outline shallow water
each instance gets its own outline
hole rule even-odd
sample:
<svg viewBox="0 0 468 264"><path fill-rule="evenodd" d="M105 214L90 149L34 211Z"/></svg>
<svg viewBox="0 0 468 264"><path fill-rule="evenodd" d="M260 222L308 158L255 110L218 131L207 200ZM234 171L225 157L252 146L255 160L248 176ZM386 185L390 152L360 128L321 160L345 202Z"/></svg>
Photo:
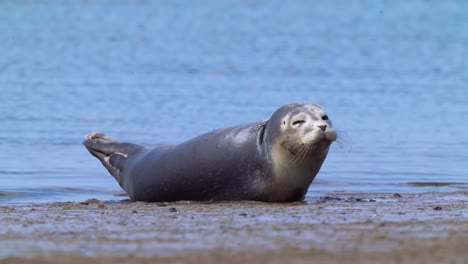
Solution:
<svg viewBox="0 0 468 264"><path fill-rule="evenodd" d="M310 195L331 190L342 191L410 192L467 188L468 178L468 47L468 4L464 1L412 2L362 1L331 1L321 2L297 1L286 4L281 1L241 1L221 3L209 0L193 2L180 1L140 2L115 1L111 2L0 1L0 192L0 203L41 202L71 200L79 201L92 197L103 199L123 199L119 186L98 162L80 145L84 135L92 131L101 131L120 140L141 143L180 142L216 128L267 119L275 109L288 102L304 101L323 105L341 136L340 144L334 144L321 171L309 190ZM444 182L448 185L412 184L421 182Z"/></svg>

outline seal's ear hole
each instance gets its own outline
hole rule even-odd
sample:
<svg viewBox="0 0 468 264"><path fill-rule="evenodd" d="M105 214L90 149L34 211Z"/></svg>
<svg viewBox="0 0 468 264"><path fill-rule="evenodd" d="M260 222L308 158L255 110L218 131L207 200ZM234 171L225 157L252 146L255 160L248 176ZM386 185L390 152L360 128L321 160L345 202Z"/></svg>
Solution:
<svg viewBox="0 0 468 264"><path fill-rule="evenodd" d="M283 125L286 125L286 121L284 119L283 121Z"/></svg>
<svg viewBox="0 0 468 264"><path fill-rule="evenodd" d="M325 116L322 116L322 120L326 120L324 121L329 120L329 117L327 115L323 115Z"/></svg>

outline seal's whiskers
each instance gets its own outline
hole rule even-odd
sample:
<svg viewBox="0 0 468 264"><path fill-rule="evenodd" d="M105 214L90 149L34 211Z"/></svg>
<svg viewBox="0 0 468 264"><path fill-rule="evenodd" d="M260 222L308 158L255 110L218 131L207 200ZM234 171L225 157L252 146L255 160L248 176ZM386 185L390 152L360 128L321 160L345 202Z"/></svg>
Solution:
<svg viewBox="0 0 468 264"><path fill-rule="evenodd" d="M338 144L339 148L347 152L350 152L352 148L352 141L350 137L347 133L343 131L337 130L337 137L338 135L336 142Z"/></svg>

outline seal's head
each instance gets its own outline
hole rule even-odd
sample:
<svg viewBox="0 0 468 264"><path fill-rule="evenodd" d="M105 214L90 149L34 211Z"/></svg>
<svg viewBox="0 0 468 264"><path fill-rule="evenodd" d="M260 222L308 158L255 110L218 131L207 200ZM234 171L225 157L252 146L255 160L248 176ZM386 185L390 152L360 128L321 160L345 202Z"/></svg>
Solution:
<svg viewBox="0 0 468 264"><path fill-rule="evenodd" d="M268 122L268 131L267 138L273 146L275 152L281 152L281 155L293 159L299 159L298 155L305 159L306 154L310 152L323 151L327 150L331 143L336 140L337 136L336 132L332 127L331 121L323 109L319 106L311 104L299 103L284 105L274 113Z"/></svg>
<svg viewBox="0 0 468 264"><path fill-rule="evenodd" d="M337 133L332 127L331 121L323 109L319 106L311 104L299 103L295 103L286 105L277 110L267 122L264 136L269 156L273 166L273 178L267 188L269 192L274 192L277 199L282 200L299 200L303 198L309 186L317 174L327 155L331 143L337 139Z"/></svg>

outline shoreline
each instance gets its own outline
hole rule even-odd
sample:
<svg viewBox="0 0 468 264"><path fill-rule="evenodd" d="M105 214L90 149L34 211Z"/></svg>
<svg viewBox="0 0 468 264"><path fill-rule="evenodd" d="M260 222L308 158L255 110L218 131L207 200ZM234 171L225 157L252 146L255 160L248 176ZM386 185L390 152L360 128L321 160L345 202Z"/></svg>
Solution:
<svg viewBox="0 0 468 264"><path fill-rule="evenodd" d="M403 194L414 194L434 192L442 192L455 193L459 191L468 190L468 182L410 182L376 183L366 182L359 185L355 182L331 181L320 179L316 179L312 184L306 196L306 202L313 202L314 197L318 197L332 193L338 194L359 193L390 194L397 192ZM16 190L6 191L0 191L0 206L2 203L6 206L23 206L33 204L46 204L56 202L81 202L85 201L91 197L99 200L119 202L129 198L127 195L119 186L115 189L95 189L89 188L51 187L49 188L40 188L35 190L21 191Z"/></svg>
<svg viewBox="0 0 468 264"><path fill-rule="evenodd" d="M347 262L361 263L365 262L396 263L400 262L425 263L466 263L468 259L468 210L466 205L468 191L393 194L385 193L328 193L324 196L307 197L307 202L286 203L236 202L178 202L174 203L108 202L91 199L84 202L60 202L14 206L0 206L0 220L2 227L0 234L0 263L81 263L85 261L98 261L102 263L127 262L192 263L201 262L214 263L259 262L280 263L289 262L306 263L314 259L314 263Z"/></svg>

